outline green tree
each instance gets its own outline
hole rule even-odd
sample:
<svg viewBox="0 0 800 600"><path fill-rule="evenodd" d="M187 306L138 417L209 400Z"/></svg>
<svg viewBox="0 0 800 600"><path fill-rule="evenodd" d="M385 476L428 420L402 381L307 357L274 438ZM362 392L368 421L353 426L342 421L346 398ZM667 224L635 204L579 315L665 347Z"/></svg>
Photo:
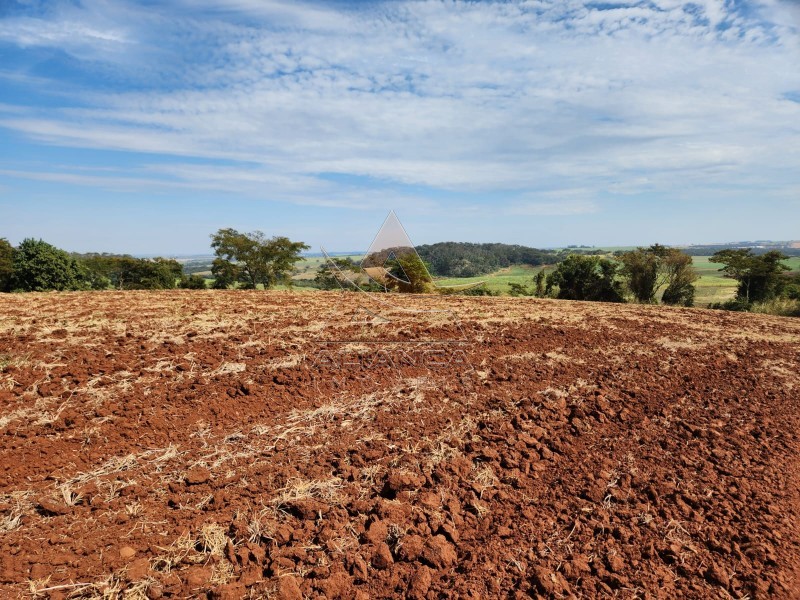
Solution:
<svg viewBox="0 0 800 600"><path fill-rule="evenodd" d="M659 272L663 274L663 281L666 287L662 295L662 303L671 305L694 306L695 290L694 282L700 278L693 268L693 260L691 256L675 248L668 248L661 258L659 268Z"/></svg>
<svg viewBox="0 0 800 600"><path fill-rule="evenodd" d="M342 276L348 273L354 273L358 271L358 267L350 257L333 257L324 262L317 270L314 281L318 288L325 290L329 290L350 289L346 282L341 281Z"/></svg>
<svg viewBox="0 0 800 600"><path fill-rule="evenodd" d="M14 247L4 238L0 238L0 292L7 292L11 291L12 281L14 269L13 261L14 257Z"/></svg>
<svg viewBox="0 0 800 600"><path fill-rule="evenodd" d="M626 281L627 287L637 301L645 303L654 303L659 282L659 268L661 256L658 250L641 248L631 251L625 252L619 255L618 260L622 263L621 272Z"/></svg>
<svg viewBox="0 0 800 600"><path fill-rule="evenodd" d="M781 262L789 257L778 251L773 250L757 256L749 249L728 249L717 252L710 258L711 262L724 264L719 270L727 277L738 281L737 299L747 303L768 301L779 296L785 283L783 272L790 270L789 266Z"/></svg>
<svg viewBox="0 0 800 600"><path fill-rule="evenodd" d="M415 251L409 251L395 256L387 262L387 269L391 277L389 283L390 289L396 289L403 293L431 293L433 289L433 282L425 264Z"/></svg>
<svg viewBox="0 0 800 600"><path fill-rule="evenodd" d="M688 282L676 282L665 289L662 298L662 303L669 305L684 306L690 307L694 305L695 293L695 286Z"/></svg>
<svg viewBox="0 0 800 600"><path fill-rule="evenodd" d="M546 293L546 275L544 269L540 269L537 273L534 279L534 296L540 298L545 297Z"/></svg>
<svg viewBox="0 0 800 600"><path fill-rule="evenodd" d="M227 289L235 286L239 279L239 267L235 264L222 258L215 258L212 263L211 271L214 278L213 289Z"/></svg>
<svg viewBox="0 0 800 600"><path fill-rule="evenodd" d="M513 282L508 284L509 288L509 295L514 296L532 296L542 298L547 296L546 274L544 269L540 269L534 277L529 288L524 284Z"/></svg>
<svg viewBox="0 0 800 600"><path fill-rule="evenodd" d="M110 288L111 282L109 278L101 272L96 271L88 264L84 260L76 259L77 270L79 279L84 283L86 289L97 290L104 290Z"/></svg>
<svg viewBox="0 0 800 600"><path fill-rule="evenodd" d="M637 301L645 303L655 303L659 291L665 287L662 302L669 304L692 305L694 297L694 289L693 282L699 278L692 268L692 260L690 256L675 248L655 244L647 248L642 248L618 254L618 260L622 263L621 273L625 279L629 290Z"/></svg>
<svg viewBox="0 0 800 600"><path fill-rule="evenodd" d="M565 260L558 264L555 270L547 276L547 292L557 286L558 290L556 297L561 299L618 302L624 302L620 283L615 280L618 267L616 263L598 256L594 256L571 254Z"/></svg>
<svg viewBox="0 0 800 600"><path fill-rule="evenodd" d="M302 260L300 252L310 247L302 242L293 242L285 237L274 237L267 239L262 232L242 233L234 229L228 228L219 230L211 236L212 240L211 247L215 250L216 258L212 266L212 272L228 286L237 281L242 283L245 288L254 289L260 284L266 288L270 288L281 282L291 285L291 273L296 262Z"/></svg>
<svg viewBox="0 0 800 600"><path fill-rule="evenodd" d="M156 258L152 260L129 257L123 257L116 260L112 274L112 279L118 288L123 289L175 289L177 280L182 276L182 269L179 263L173 259Z"/></svg>
<svg viewBox="0 0 800 600"><path fill-rule="evenodd" d="M800 274L796 274L793 276L788 276L786 285L783 288L783 296L789 299L796 300L800 300Z"/></svg>
<svg viewBox="0 0 800 600"><path fill-rule="evenodd" d="M41 240L29 238L23 240L13 254L13 269L12 288L24 291L58 291L88 289L89 285L83 278L84 273L80 268L76 260L63 250Z"/></svg>

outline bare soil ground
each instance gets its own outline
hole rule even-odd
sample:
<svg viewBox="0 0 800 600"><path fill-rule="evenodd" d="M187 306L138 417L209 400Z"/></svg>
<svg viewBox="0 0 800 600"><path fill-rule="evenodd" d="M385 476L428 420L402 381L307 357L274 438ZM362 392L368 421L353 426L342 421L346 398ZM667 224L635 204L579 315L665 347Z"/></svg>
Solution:
<svg viewBox="0 0 800 600"><path fill-rule="evenodd" d="M461 325L406 321L367 326L354 322L357 294L261 292L172 292L0 295L0 598L528 598L800 598L800 320L712 311L500 298L403 297L406 306L451 308ZM415 340L448 340L457 333L463 343L447 347L446 360L432 362L410 351Z"/></svg>

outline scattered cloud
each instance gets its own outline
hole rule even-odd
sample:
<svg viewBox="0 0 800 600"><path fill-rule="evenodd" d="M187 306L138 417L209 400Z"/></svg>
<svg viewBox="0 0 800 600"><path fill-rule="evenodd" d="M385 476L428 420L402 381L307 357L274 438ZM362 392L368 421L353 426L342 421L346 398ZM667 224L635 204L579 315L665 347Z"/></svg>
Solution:
<svg viewBox="0 0 800 600"><path fill-rule="evenodd" d="M0 127L43 146L111 151L130 157L117 174L79 174L27 167L2 171L6 177L46 179L77 185L131 189L211 189L291 203L365 207L377 193L430 205L438 193L483 195L503 204L506 215L574 215L601 211L604 195L669 194L768 180L775 199L796 188L800 141L800 114L798 3L774 0L745 3L720 0L591 2L540 0L501 2L416 1L340 3L239 0L182 2L164 10L121 0L87 1L82 3L62 2L39 14L21 9L0 19L0 43L10 48L50 50L55 64L68 55L72 79L63 79L22 58L0 73L0 78L36 91L39 104L23 94L0 96ZM59 104L46 94L48 81L70 100ZM347 177L371 183L355 185Z"/></svg>

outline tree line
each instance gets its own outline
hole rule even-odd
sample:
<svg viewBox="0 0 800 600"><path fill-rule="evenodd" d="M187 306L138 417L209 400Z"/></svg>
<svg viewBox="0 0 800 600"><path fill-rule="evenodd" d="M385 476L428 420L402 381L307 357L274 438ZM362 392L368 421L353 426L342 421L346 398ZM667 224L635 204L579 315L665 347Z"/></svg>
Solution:
<svg viewBox="0 0 800 600"><path fill-rule="evenodd" d="M660 292L663 304L690 306L694 303L695 289L693 283L699 278L692 268L692 258L677 249L656 244L648 247L620 253L613 259L595 255L571 254L558 264L554 271L545 276L544 270L539 272L530 286L512 283L510 287L510 294L588 301L623 302L629 296L639 303L655 303Z"/></svg>
<svg viewBox="0 0 800 600"><path fill-rule="evenodd" d="M27 238L14 248L6 239L0 238L0 291L66 291L114 289L172 289L176 287L197 287L197 281L183 275L181 264L172 259L159 258L149 259L135 258L128 255L69 253L42 240Z"/></svg>
<svg viewBox="0 0 800 600"><path fill-rule="evenodd" d="M16 248L5 239L0 237L0 292L67 291L115 289L125 290L144 289L204 289L208 286L204 278L196 274L187 275L178 261L167 258L138 258L128 255L91 253L85 254L69 253L40 239L26 238ZM259 286L270 288L280 283L291 284L291 276L295 263L302 260L301 251L310 248L306 244L283 237L266 238L262 232L242 233L232 229L222 229L211 235L211 246L216 254L212 267L215 288L240 287L253 289Z"/></svg>
<svg viewBox="0 0 800 600"><path fill-rule="evenodd" d="M624 302L628 297L640 303L657 303L659 295L663 304L683 306L694 306L695 282L699 277L692 267L692 257L679 249L656 245L618 253L613 259L596 256L572 254L558 264L553 272L546 275L542 268L529 285L510 283L510 294L518 296L530 296L589 301ZM724 249L712 255L709 261L723 265L719 270L727 277L737 281L736 297L729 302L713 304L711 308L746 311L760 308L766 303L782 300L800 301L800 275L787 276L790 267L782 262L790 257L775 249L757 255L752 249Z"/></svg>
<svg viewBox="0 0 800 600"><path fill-rule="evenodd" d="M350 258L335 258L318 269L314 283L321 289L340 289L343 279L354 279L363 290L374 291L426 293L438 291L429 273L471 272L514 264L557 264L548 275L542 268L529 284L511 283L508 289L511 295L592 301L621 302L631 299L637 302L690 306L694 304L697 275L692 266L692 257L682 250L655 244L650 247L615 253L613 258L585 253L542 251L522 246L499 244L459 244L449 242L420 247L421 252L400 253L385 264L387 276L383 282L368 277ZM186 275L178 261L166 258L137 258L127 255L69 253L42 240L25 239L16 248L0 237L0 292L67 290L207 288L206 279L196 274ZM293 269L309 245L282 236L266 237L260 230L248 233L225 227L210 235L215 257L211 267L214 288L272 288L280 284L291 286ZM751 310L765 303L781 300L800 301L800 275L787 276L786 255L776 249L760 253L747 249L721 249L709 259L721 265L720 272L737 281L736 298L711 307L732 310ZM467 249L467 257L460 264L455 257L459 249ZM471 294L492 294L481 288L462 291Z"/></svg>

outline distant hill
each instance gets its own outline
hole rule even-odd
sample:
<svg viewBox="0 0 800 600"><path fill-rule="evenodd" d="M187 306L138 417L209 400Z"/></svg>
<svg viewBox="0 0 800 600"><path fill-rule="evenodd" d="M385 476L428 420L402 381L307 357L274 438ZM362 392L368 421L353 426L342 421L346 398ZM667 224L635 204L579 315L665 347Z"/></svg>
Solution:
<svg viewBox="0 0 800 600"><path fill-rule="evenodd" d="M508 266L522 264L536 266L556 263L564 257L566 252L558 250L546 250L517 245L493 243L442 242L433 244L417 246L417 251L421 258L429 264L433 275L445 277L473 277L487 274Z"/></svg>

